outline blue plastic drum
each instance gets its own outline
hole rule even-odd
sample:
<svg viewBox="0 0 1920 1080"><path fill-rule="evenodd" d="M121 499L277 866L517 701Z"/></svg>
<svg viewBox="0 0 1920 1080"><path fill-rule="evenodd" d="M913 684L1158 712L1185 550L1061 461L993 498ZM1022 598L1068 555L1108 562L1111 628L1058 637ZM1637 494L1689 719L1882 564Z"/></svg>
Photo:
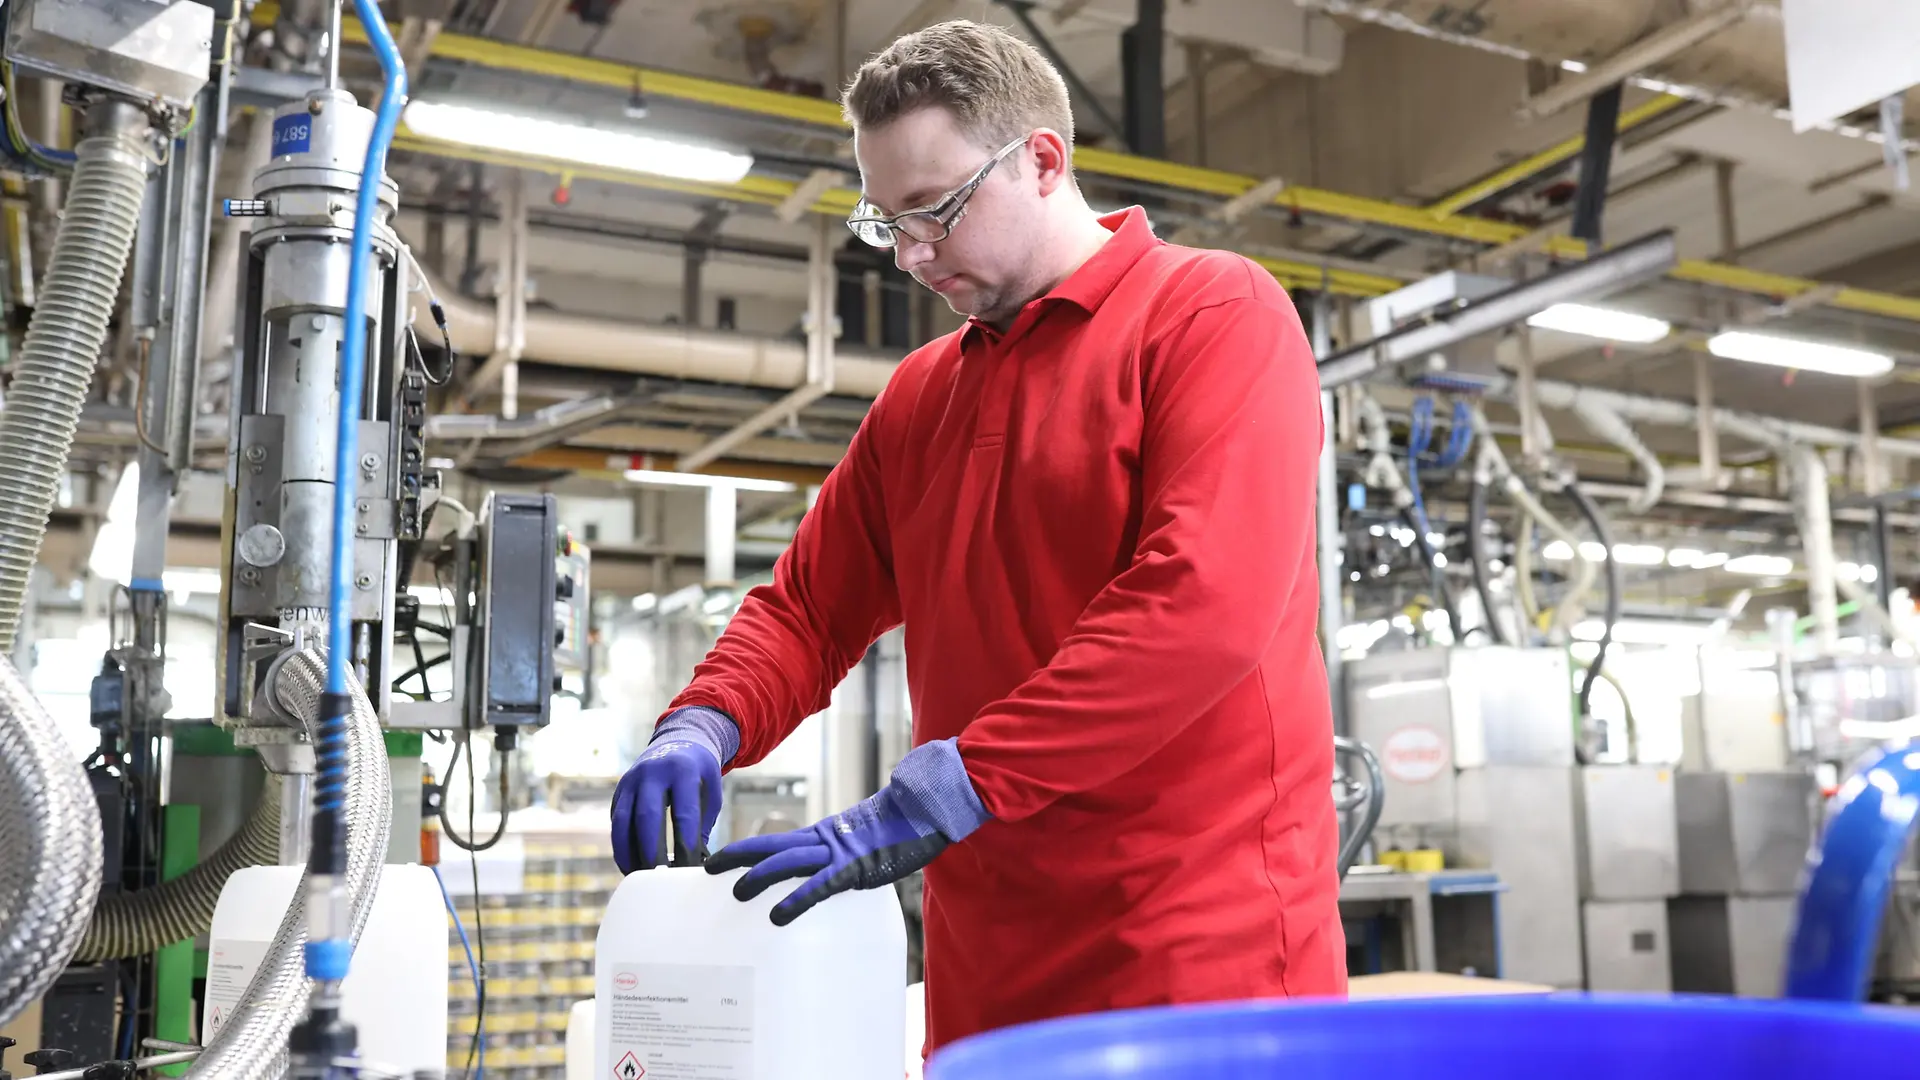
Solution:
<svg viewBox="0 0 1920 1080"><path fill-rule="evenodd" d="M1843 1062L1875 1062L1891 1076L1920 1063L1920 1014L1841 1003L1554 995L1550 996L1326 1003L1247 1003L1097 1014L997 1031L955 1044L932 1057L928 1080L1684 1080L1804 1080L1846 1067Z"/></svg>

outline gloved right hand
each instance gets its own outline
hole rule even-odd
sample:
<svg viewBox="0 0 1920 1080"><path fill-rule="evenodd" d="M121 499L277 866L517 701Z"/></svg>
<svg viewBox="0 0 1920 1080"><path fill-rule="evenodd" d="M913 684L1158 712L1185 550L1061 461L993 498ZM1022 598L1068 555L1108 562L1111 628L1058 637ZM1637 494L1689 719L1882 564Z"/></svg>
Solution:
<svg viewBox="0 0 1920 1080"><path fill-rule="evenodd" d="M623 874L660 865L666 860L663 840L669 805L678 842L704 861L709 836L718 819L722 798L722 767L738 751L739 727L723 713L707 707L691 706L674 710L661 720L647 749L621 779L613 798L611 839L615 861Z"/></svg>

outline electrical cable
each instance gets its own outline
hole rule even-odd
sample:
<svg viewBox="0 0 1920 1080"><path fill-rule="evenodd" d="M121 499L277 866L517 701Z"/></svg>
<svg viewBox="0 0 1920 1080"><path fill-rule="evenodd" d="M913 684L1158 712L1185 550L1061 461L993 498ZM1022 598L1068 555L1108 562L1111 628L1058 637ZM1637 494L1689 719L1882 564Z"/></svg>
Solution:
<svg viewBox="0 0 1920 1080"><path fill-rule="evenodd" d="M481 1080L485 1069L486 975L486 958L480 884L477 856L480 849L461 844L469 854L474 901L475 938L477 945L480 979L476 991L476 1037L470 1046L466 1071L471 1080ZM475 830L475 813L477 786L472 752L469 746L467 756L467 773L469 781L468 822L469 837ZM500 817L500 833L505 831L506 807L503 801ZM441 822L445 825L444 798L442 798ZM498 842L498 832L488 846Z"/></svg>
<svg viewBox="0 0 1920 1080"><path fill-rule="evenodd" d="M414 271L414 285L412 291L424 291L427 295L430 314L440 333L446 358L446 376L437 381L425 371L424 359L422 363L423 372L432 385L442 386L451 380L455 368L456 354L451 344L450 333L445 311L431 284L431 280L408 245L402 243L401 247Z"/></svg>
<svg viewBox="0 0 1920 1080"><path fill-rule="evenodd" d="M1628 759L1627 764L1639 764L1639 748L1637 723L1629 696L1623 684L1611 673L1600 673L1599 678L1611 687L1621 699L1623 710L1623 721L1626 731ZM1582 672L1591 672L1591 667L1582 667Z"/></svg>
<svg viewBox="0 0 1920 1080"><path fill-rule="evenodd" d="M0 110L0 126L4 126L6 156L21 174L30 179L41 179L70 172L75 166L77 159L75 152L40 146L27 137L18 115L14 72L12 63L0 61L0 88L4 89L4 106ZM13 4L0 4L0 39L7 36Z"/></svg>
<svg viewBox="0 0 1920 1080"><path fill-rule="evenodd" d="M439 820L446 836L456 847L469 852L486 851L497 845L504 836L509 818L507 800L509 793L509 780L503 754L499 781L501 805L495 831L486 841L476 844L471 839L474 834L473 806L477 801L477 784L475 777L472 732L467 739L456 741L453 755L448 764L449 775L464 752L470 785L468 833L463 838L449 820L444 799L439 809Z"/></svg>
<svg viewBox="0 0 1920 1080"><path fill-rule="evenodd" d="M1482 607L1484 624L1492 640L1499 645L1511 644L1497 616L1492 596L1486 533L1490 471L1477 468L1473 472L1469 492L1467 530L1467 544L1474 586Z"/></svg>
<svg viewBox="0 0 1920 1080"><path fill-rule="evenodd" d="M436 376L426 360L413 328L409 326L406 331L409 356L409 360L416 365L424 380L431 386L442 387L450 383L454 373L454 364L449 341L447 348L445 365L442 373Z"/></svg>
<svg viewBox="0 0 1920 1080"><path fill-rule="evenodd" d="M1542 629L1540 609L1533 590L1532 571L1532 556L1534 536L1534 522L1530 513L1523 507L1520 512L1514 548L1515 597L1520 613L1520 621L1525 637L1522 644L1530 643L1534 638L1535 632Z"/></svg>
<svg viewBox="0 0 1920 1080"><path fill-rule="evenodd" d="M1434 403L1432 397L1423 395L1415 400L1410 424L1408 449L1407 485L1412 497L1412 506L1401 514L1403 519L1415 532L1415 544L1432 580L1435 591L1447 615L1450 631L1456 643L1464 639L1461 624L1452 595L1428 538L1430 525L1425 511L1418 470L1420 457L1426 452L1431 441Z"/></svg>
<svg viewBox="0 0 1920 1080"><path fill-rule="evenodd" d="M1568 483L1565 488L1605 550L1603 563L1606 583L1606 595L1602 633L1595 656L1588 668L1578 696L1579 711L1582 717L1589 715L1589 701L1594 684L1600 678L1615 625L1621 615L1622 575L1618 560L1614 557L1609 529L1595 502L1575 483Z"/></svg>
<svg viewBox="0 0 1920 1080"><path fill-rule="evenodd" d="M1415 549L1431 580L1440 606L1447 616L1449 628L1455 642L1463 642L1464 636L1453 596L1444 575L1424 534L1420 533L1412 513L1412 508L1401 511L1401 522L1416 531Z"/></svg>
<svg viewBox="0 0 1920 1080"><path fill-rule="evenodd" d="M432 869L466 957L475 991L477 1003L484 997L483 982L473 949L462 921L438 865L432 865ZM484 1026L476 1023L473 1039L476 1043L485 1039ZM468 1069L471 1071L477 1049L470 1049ZM478 894L476 889L476 912L478 908ZM478 1075L474 1073L474 1080L481 1080Z"/></svg>

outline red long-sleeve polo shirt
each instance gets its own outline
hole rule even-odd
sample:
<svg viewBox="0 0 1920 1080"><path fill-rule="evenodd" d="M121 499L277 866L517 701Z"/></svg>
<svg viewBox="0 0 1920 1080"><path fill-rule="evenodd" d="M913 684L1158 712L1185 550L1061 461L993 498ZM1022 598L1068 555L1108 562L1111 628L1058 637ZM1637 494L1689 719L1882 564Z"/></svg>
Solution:
<svg viewBox="0 0 1920 1080"><path fill-rule="evenodd" d="M814 711L878 635L904 621L915 743L955 736L969 776L994 819L926 869L925 912L929 1050L981 1030L1067 1014L1161 1003L1345 992L1344 942L1337 911L1330 702L1318 640L1314 536L1316 461L1323 430L1314 362L1292 303L1272 277L1239 255L1162 244L1137 207L1102 219L1115 235L1057 289L1027 305L1004 335L976 322L916 351L902 362L777 565L773 583L752 591L676 705L710 704L737 720L743 738L734 766L757 762Z"/></svg>

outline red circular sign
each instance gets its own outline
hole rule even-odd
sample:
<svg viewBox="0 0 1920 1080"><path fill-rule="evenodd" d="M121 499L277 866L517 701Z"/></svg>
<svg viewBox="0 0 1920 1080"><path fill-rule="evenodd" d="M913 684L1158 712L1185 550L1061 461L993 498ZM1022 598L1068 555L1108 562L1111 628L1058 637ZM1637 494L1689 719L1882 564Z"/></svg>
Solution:
<svg viewBox="0 0 1920 1080"><path fill-rule="evenodd" d="M1404 727L1394 732L1382 745L1380 755L1384 771L1394 780L1410 783L1422 783L1436 778L1448 765L1449 753L1445 738L1432 727L1417 724Z"/></svg>
<svg viewBox="0 0 1920 1080"><path fill-rule="evenodd" d="M631 990L637 987L637 976L629 972L624 972L616 975L614 981L615 988L621 990Z"/></svg>

